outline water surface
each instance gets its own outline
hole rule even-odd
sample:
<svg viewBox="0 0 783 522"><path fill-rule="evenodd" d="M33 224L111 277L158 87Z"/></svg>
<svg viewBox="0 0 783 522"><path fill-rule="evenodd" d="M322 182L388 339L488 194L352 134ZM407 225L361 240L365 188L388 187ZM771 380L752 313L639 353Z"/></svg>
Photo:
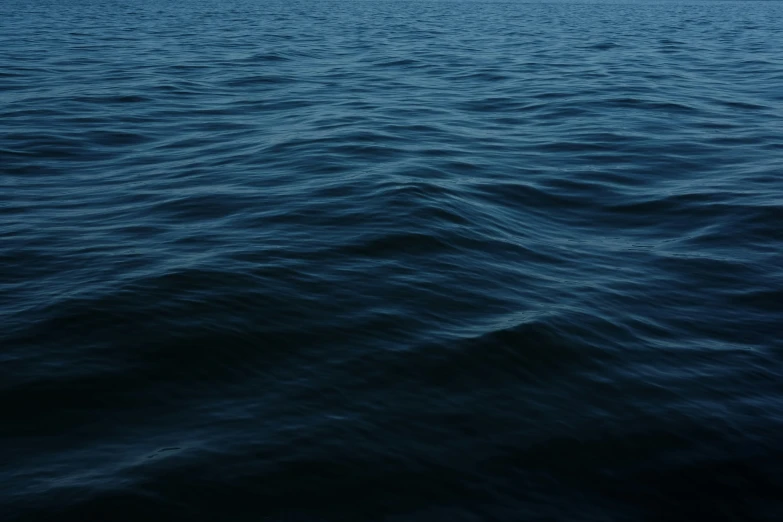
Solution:
<svg viewBox="0 0 783 522"><path fill-rule="evenodd" d="M4 520L372 521L779 521L783 515L783 347L783 4L775 2L629 3L531 3L272 0L3 1L0 10L0 505Z"/></svg>

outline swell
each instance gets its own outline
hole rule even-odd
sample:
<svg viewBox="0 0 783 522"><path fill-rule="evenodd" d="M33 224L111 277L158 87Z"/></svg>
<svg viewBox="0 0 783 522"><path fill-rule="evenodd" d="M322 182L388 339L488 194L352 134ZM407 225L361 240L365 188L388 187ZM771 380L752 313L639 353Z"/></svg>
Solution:
<svg viewBox="0 0 783 522"><path fill-rule="evenodd" d="M239 2L219 6L196 2L111 8L88 3L17 5L0 18L0 200L0 401L4 406L0 506L10 519L97 520L165 516L173 519L414 520L551 520L770 519L779 506L781 307L779 136L781 62L775 45L780 9L772 3L671 5Z"/></svg>
<svg viewBox="0 0 783 522"><path fill-rule="evenodd" d="M517 495L508 483L557 477L560 485L546 493L594 506L606 500L606 491L615 491L612 510L627 509L633 516L654 516L636 509L664 490L697 509L702 488L718 488L727 496L723 506L739 506L731 499L752 493L762 499L773 491L776 472L759 458L775 448L752 445L734 423L738 417L763 415L767 423L779 424L753 402L776 388L778 376L765 357L751 353L671 350L629 353L619 344L611 348L576 316L564 314L486 333L475 338L343 361L302 380L302 360L298 361L298 378L279 370L296 354L288 352L276 364L273 390L262 385L263 376L243 374L241 389L201 374L201 384L209 383L210 393L189 393L177 382L178 395L162 394L158 387L149 391L165 404L130 417L129 406L104 390L128 386L126 378L112 383L83 380L81 397L66 393L69 385L61 386L61 416L67 412L70 397L84 409L108 400L117 416L125 418L125 431L101 429L99 447L92 451L92 473L66 484L51 482L43 472L34 479L37 489L17 493L18 498L44 493L71 517L100 517L123 505L125 520L142 514L191 512L194 500L205 494L216 495L222 503L197 516L227 513L242 519L241 506L247 495L264 502L269 516L296 516L306 520L330 520L345 515L342 507L354 490L369 485L365 517L377 509L412 518L421 510L437 510L487 503L492 511L513 504ZM756 391L724 401L721 415L693 404L744 389L751 378ZM644 395L660 409L628 410L616 397L620 390ZM748 367L745 376L714 373L719 367ZM422 508L415 492L427 489L429 508ZM105 393L101 399L83 387L89 381ZM725 476L744 477L745 483L722 483ZM550 417L554 408L558 413L558 424L539 422ZM390 446L376 439L380 431L396 443ZM65 461L60 465L74 473L78 464ZM660 372L662 363L684 375ZM683 450L691 451L687 464L679 461ZM142 442L132 435L139 430L147 434ZM165 406L178 408L179 414L165 413ZM167 426L174 420L179 428L173 434ZM720 449L732 446L733 458ZM307 507L293 500L308 497ZM694 456L691 449L695 444L703 448ZM533 503L522 509L541 510Z"/></svg>

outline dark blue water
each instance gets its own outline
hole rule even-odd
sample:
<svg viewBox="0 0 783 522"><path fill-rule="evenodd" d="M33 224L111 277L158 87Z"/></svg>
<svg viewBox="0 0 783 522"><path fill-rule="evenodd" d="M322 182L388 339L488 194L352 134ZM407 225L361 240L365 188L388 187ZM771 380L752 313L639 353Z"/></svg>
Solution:
<svg viewBox="0 0 783 522"><path fill-rule="evenodd" d="M0 520L38 521L719 521L783 519L783 2L530 3L273 0L0 1Z"/></svg>

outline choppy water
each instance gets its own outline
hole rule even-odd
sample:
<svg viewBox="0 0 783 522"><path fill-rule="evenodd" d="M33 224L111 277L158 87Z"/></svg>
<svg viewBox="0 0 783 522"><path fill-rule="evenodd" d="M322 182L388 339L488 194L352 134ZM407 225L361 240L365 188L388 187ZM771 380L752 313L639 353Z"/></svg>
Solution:
<svg viewBox="0 0 783 522"><path fill-rule="evenodd" d="M783 3L546 3L287 1L2 1L0 8L0 505L3 520L406 521L606 521L781 520L783 502Z"/></svg>

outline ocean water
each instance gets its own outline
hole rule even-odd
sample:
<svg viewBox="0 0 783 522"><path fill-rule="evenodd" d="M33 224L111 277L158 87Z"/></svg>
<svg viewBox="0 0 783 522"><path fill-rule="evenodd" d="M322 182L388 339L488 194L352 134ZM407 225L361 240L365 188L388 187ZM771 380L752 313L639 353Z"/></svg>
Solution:
<svg viewBox="0 0 783 522"><path fill-rule="evenodd" d="M0 520L23 521L407 522L412 521L777 521L783 519L783 2L626 3L272 0L0 0Z"/></svg>

